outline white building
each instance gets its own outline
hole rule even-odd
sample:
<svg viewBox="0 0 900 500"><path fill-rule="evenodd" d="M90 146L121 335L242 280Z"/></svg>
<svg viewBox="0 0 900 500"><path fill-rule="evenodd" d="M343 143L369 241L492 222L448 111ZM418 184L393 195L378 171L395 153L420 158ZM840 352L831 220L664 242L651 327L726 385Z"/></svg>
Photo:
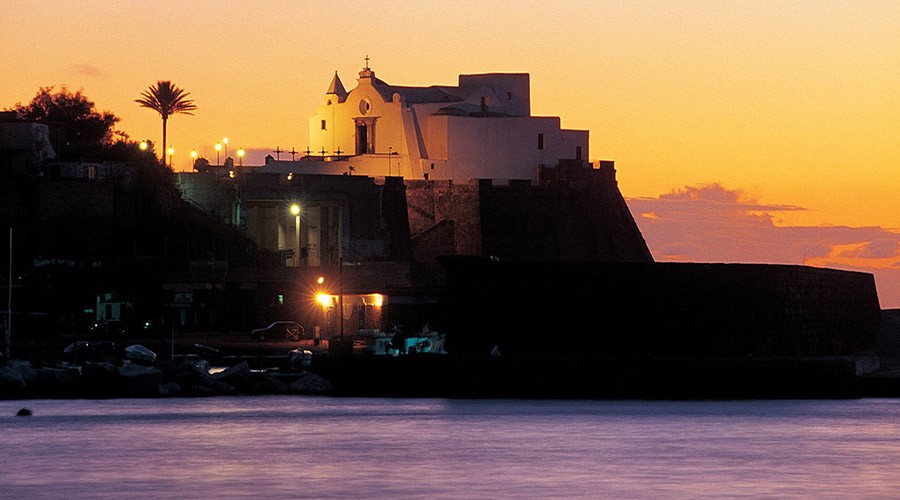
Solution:
<svg viewBox="0 0 900 500"><path fill-rule="evenodd" d="M310 144L303 161L270 161L258 170L262 172L351 174L373 176L401 176L408 179L448 179L462 182L469 179L488 178L498 180L521 179L536 180L538 166L555 166L560 159L589 159L587 130L561 130L559 117L531 117L529 75L524 73L459 75L459 86L408 87L391 85L375 77L374 71L367 65L359 74L358 85L348 93L336 72L324 96L323 104L309 122Z"/></svg>

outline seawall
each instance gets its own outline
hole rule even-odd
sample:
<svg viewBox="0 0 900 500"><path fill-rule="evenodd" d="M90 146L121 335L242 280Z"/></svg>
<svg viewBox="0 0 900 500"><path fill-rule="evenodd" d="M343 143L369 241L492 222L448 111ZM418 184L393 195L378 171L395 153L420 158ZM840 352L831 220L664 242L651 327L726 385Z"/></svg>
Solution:
<svg viewBox="0 0 900 500"><path fill-rule="evenodd" d="M869 274L801 266L737 264L642 263L513 263L483 259L451 258L444 261L447 272L447 311L453 336L448 338L448 351L476 355L490 352L496 345L503 354L528 355L645 356L668 357L780 357L842 356L872 350L877 337L881 315L873 276Z"/></svg>

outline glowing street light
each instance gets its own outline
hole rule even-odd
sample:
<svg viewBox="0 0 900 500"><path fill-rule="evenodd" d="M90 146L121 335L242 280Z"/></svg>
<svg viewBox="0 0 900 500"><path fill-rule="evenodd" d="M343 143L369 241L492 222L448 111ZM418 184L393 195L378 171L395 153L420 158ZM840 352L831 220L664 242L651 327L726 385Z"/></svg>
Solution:
<svg viewBox="0 0 900 500"><path fill-rule="evenodd" d="M243 148L239 148L237 152L237 154L239 158L239 166L243 166L243 158L245 155L245 151Z"/></svg>
<svg viewBox="0 0 900 500"><path fill-rule="evenodd" d="M173 169L173 158L175 151L174 147L169 147L167 152L169 157L169 167Z"/></svg>
<svg viewBox="0 0 900 500"><path fill-rule="evenodd" d="M322 325L316 325L314 332L314 345L319 345L322 327L328 329L328 310L334 306L334 300L332 296L325 292L318 292L315 297L316 302L322 307ZM322 276L317 280L320 284L325 280Z"/></svg>
<svg viewBox="0 0 900 500"><path fill-rule="evenodd" d="M300 236L300 216L301 208L299 204L293 203L295 204L291 204L289 210L291 214L295 216L295 257L294 261L297 267L301 266L300 265L300 249L301 245Z"/></svg>
<svg viewBox="0 0 900 500"><path fill-rule="evenodd" d="M148 149L149 145L147 141L141 141L139 144L139 146L140 150L145 151Z"/></svg>
<svg viewBox="0 0 900 500"><path fill-rule="evenodd" d="M228 157L227 152L227 148L229 141L227 137L224 137L222 141L224 144L224 153L226 158Z"/></svg>
<svg viewBox="0 0 900 500"><path fill-rule="evenodd" d="M220 155L219 157L220 152L222 149L222 144L218 142L215 144L216 156L216 165L219 165L220 159Z"/></svg>

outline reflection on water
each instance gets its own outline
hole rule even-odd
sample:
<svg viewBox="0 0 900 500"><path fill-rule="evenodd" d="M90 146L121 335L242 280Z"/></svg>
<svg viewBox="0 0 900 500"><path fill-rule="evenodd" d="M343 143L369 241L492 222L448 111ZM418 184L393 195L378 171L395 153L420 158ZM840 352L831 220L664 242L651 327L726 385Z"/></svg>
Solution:
<svg viewBox="0 0 900 500"><path fill-rule="evenodd" d="M0 474L0 496L7 498L662 498L778 497L891 498L900 490L900 400L677 402L611 401L532 401L326 398L270 396L196 399L0 401L0 433L4 459ZM14 417L23 405L35 410L32 417Z"/></svg>

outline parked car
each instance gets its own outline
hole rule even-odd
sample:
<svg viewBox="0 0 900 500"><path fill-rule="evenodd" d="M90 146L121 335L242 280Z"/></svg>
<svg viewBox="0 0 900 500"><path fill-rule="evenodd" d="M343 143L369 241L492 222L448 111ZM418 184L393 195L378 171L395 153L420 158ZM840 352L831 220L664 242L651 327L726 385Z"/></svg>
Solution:
<svg viewBox="0 0 900 500"><path fill-rule="evenodd" d="M305 328L301 325L292 321L275 321L266 327L252 330L250 333L250 337L260 341L268 339L277 339L300 340L305 332Z"/></svg>

